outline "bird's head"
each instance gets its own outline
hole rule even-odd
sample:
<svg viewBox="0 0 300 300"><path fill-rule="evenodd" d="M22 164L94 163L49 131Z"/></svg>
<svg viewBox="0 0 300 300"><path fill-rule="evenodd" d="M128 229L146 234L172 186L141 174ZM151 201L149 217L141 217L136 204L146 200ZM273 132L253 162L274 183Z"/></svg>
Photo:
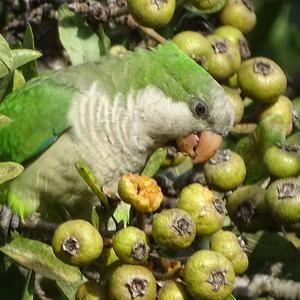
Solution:
<svg viewBox="0 0 300 300"><path fill-rule="evenodd" d="M192 132L197 133L205 131L212 131L222 136L226 136L233 125L234 119L234 112L233 107L227 95L221 85L203 68L176 47L175 44L169 42L156 48L153 52L153 65L160 66L160 70L153 73L152 84L148 89L148 93L153 93L146 97L150 101L145 111L150 121L152 130L152 135L159 137L167 137L172 139L187 135Z"/></svg>

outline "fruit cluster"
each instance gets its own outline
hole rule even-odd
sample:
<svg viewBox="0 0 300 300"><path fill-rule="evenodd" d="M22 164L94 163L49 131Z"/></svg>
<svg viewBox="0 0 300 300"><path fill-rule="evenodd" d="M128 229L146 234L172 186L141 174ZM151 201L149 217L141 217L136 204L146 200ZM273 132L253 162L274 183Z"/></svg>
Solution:
<svg viewBox="0 0 300 300"><path fill-rule="evenodd" d="M175 166L188 159L183 153L193 154L193 163L202 163L205 184L195 183L186 185L180 192L176 205L171 208L166 207L163 193L155 180L145 175L126 174L120 179L118 192L121 200L131 205L133 215L127 227L117 228L112 238L104 243L99 231L86 221L80 220L67 221L58 227L53 238L53 250L56 256L68 264L82 266L92 263L99 267L101 275L100 282L88 281L77 289L77 299L158 299L162 300L171 299L226 299L232 292L236 276L245 273L249 264L246 244L237 233L252 232L259 230L277 230L283 225L288 227L300 221L300 162L300 141L297 129L297 112L300 108L297 101L293 102L284 95L287 85L287 79L281 68L273 61L265 57L252 57L245 36L255 26L256 17L251 0L190 0L185 3L187 8L205 15L217 17L218 26L208 35L193 31L181 31L171 38L177 46L204 68L222 85L235 111L234 125L229 136L224 139L209 133L185 137L177 142L180 152L170 156L162 163L162 167ZM144 26L156 29L168 24L176 11L176 0L128 0L128 8L135 21ZM111 48L110 54L116 55L125 48Z"/></svg>

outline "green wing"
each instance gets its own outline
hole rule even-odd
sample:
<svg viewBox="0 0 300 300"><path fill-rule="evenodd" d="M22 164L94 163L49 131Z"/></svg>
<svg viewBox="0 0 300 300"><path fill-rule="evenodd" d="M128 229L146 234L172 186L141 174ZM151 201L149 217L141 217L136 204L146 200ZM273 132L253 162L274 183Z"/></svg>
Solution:
<svg viewBox="0 0 300 300"><path fill-rule="evenodd" d="M0 128L0 160L12 160L18 162L24 162L40 154L56 140L60 134L68 128L68 119L67 117L70 104L76 93L76 89L71 85L66 85L66 82L59 82L60 72L50 72L50 73L29 82L22 88L8 95L0 104L0 112L13 120Z"/></svg>

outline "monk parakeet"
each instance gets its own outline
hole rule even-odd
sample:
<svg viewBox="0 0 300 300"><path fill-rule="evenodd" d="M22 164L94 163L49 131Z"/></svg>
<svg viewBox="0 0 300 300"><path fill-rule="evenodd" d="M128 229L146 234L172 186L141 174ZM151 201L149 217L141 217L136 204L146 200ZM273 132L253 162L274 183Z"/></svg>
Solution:
<svg viewBox="0 0 300 300"><path fill-rule="evenodd" d="M135 173L140 171L150 153L157 148L176 138L195 132L210 130L225 136L233 124L233 109L222 87L200 66L180 50L170 41L151 50L139 49L133 52L128 51L117 56L104 56L100 61L48 72L28 82L21 88L8 95L0 104L0 112L12 120L0 128L0 161L15 161L23 164L26 168L23 174L13 181L0 186L0 202L7 205L11 210L23 218L29 217L33 212L38 211L45 217L51 217L58 203L67 208L72 215L85 218L89 213L95 196L77 172L74 166L76 161L82 159L89 165L100 182L115 191L120 176L129 172Z"/></svg>

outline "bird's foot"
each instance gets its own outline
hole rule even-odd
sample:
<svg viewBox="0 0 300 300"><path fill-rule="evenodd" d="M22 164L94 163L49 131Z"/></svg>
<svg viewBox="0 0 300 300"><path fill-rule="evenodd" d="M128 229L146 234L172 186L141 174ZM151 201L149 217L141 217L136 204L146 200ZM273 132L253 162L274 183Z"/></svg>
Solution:
<svg viewBox="0 0 300 300"><path fill-rule="evenodd" d="M10 232L17 229L18 228L20 223L20 219L18 215L14 214L6 205L0 205L0 243L4 243L7 239L9 235Z"/></svg>

